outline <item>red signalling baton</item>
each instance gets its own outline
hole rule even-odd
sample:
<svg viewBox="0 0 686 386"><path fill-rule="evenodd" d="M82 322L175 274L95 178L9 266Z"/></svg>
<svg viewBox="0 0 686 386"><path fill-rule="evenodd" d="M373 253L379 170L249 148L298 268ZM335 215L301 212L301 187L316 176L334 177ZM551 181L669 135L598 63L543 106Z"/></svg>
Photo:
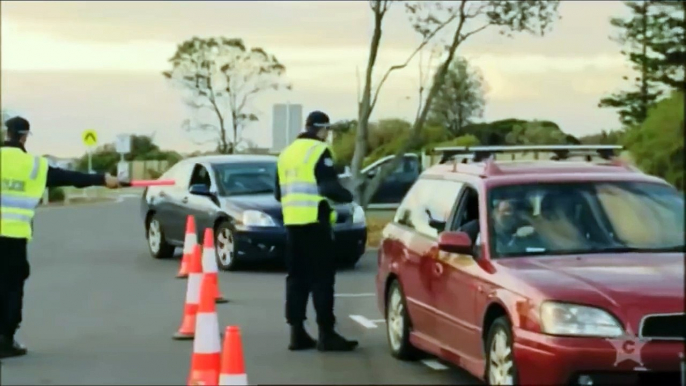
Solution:
<svg viewBox="0 0 686 386"><path fill-rule="evenodd" d="M175 185L175 180L133 180L126 182L123 181L119 183L123 187L141 187L162 186L171 186Z"/></svg>

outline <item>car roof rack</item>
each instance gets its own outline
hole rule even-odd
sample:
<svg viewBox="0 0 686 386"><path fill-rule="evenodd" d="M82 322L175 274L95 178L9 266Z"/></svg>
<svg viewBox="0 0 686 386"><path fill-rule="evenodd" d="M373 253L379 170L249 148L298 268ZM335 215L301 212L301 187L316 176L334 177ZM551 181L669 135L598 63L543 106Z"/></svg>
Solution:
<svg viewBox="0 0 686 386"><path fill-rule="evenodd" d="M438 147L431 150L431 154L441 154L441 159L438 164L444 164L451 160L455 160L456 156L463 155L462 163L466 163L471 158L471 162L482 162L486 160L494 158L494 154L515 153L554 153L552 160L565 160L573 156L586 156L590 162L590 156L595 155L605 160L611 160L615 158L617 151L624 149L622 145L515 145L513 146L468 146L446 147Z"/></svg>

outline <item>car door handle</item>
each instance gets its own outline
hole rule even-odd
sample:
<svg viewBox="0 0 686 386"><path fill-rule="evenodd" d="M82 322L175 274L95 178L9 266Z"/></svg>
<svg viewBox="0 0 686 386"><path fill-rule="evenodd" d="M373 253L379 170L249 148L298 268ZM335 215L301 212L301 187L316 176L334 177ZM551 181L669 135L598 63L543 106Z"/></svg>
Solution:
<svg viewBox="0 0 686 386"><path fill-rule="evenodd" d="M182 203L188 203L188 197L184 197L182 200Z"/></svg>
<svg viewBox="0 0 686 386"><path fill-rule="evenodd" d="M167 196L165 192L164 191L160 191L158 195L161 197L165 197Z"/></svg>
<svg viewBox="0 0 686 386"><path fill-rule="evenodd" d="M434 273L438 276L442 275L442 274L444 270L443 265L440 263L435 263L434 266Z"/></svg>

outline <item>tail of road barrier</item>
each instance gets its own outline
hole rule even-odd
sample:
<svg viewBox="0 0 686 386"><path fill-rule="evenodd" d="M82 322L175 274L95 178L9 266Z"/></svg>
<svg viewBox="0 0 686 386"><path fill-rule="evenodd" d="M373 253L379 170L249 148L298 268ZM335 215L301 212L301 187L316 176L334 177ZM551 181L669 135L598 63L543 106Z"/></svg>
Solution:
<svg viewBox="0 0 686 386"><path fill-rule="evenodd" d="M187 286L186 296L181 325L178 330L172 337L177 340L186 340L193 339L195 335L197 313L199 307L202 276L202 267L200 246L196 244L194 253L191 256L189 264L189 272Z"/></svg>
<svg viewBox="0 0 686 386"><path fill-rule="evenodd" d="M247 375L245 369L244 359L240 331L239 327L235 326L230 326L226 328L225 333L221 359L221 367L218 384L225 386L232 385L248 385Z"/></svg>
<svg viewBox="0 0 686 386"><path fill-rule="evenodd" d="M214 243L214 237L213 230L207 227L204 234L202 266L204 275L208 277L212 282L214 298L217 303L225 303L229 301L221 294L219 287L218 274L218 269L216 259L216 255Z"/></svg>
<svg viewBox="0 0 686 386"><path fill-rule="evenodd" d="M196 320L196 335L193 344L193 349L188 385L204 384L205 385L218 385L220 369L221 355L221 347L218 320L216 310L212 279L205 273L202 280L200 293L201 297Z"/></svg>
<svg viewBox="0 0 686 386"><path fill-rule="evenodd" d="M188 278L188 270L190 259L195 250L197 243L197 237L195 221L193 215L188 215L187 219L186 230L183 249L183 255L179 271L176 276L178 278Z"/></svg>

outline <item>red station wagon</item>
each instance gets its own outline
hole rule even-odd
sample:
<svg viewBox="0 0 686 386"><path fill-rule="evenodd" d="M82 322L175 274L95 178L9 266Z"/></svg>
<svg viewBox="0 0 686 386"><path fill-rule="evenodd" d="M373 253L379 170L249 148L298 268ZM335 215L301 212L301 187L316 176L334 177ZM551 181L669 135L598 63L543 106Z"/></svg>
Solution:
<svg viewBox="0 0 686 386"><path fill-rule="evenodd" d="M385 228L378 256L377 290L378 304L386 319L388 341L392 355L400 359L412 359L424 351L461 367L490 384L590 385L628 383L683 384L686 326L684 292L684 195L661 179L644 174L617 159L611 146L549 146L545 147L471 147L472 161L439 164L425 171L408 192L391 223ZM557 155L547 161L493 161L497 152L550 151ZM586 152L585 159L573 161L574 155ZM593 160L588 152L601 155Z"/></svg>

